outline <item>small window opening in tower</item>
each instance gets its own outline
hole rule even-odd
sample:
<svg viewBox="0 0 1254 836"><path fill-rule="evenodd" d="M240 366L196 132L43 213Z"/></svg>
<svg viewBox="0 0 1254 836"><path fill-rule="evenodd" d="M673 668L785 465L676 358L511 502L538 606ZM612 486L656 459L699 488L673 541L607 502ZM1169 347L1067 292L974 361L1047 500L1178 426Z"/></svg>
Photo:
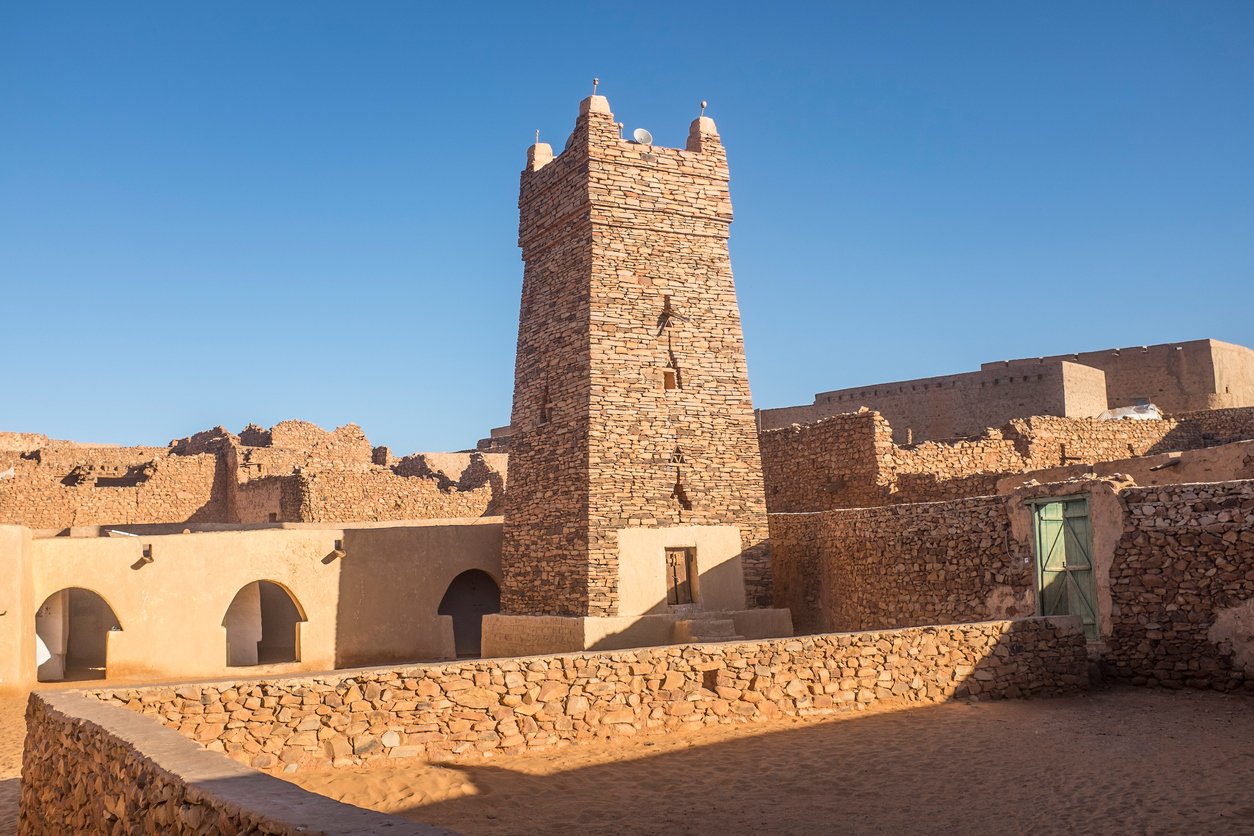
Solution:
<svg viewBox="0 0 1254 836"><path fill-rule="evenodd" d="M685 458L680 447L677 445L672 454L669 460L670 463L675 464L680 464L685 462Z"/></svg>
<svg viewBox="0 0 1254 836"><path fill-rule="evenodd" d="M549 423L551 417L552 405L549 389L546 383L544 388L540 407L539 424L542 425Z"/></svg>
<svg viewBox="0 0 1254 836"><path fill-rule="evenodd" d="M663 370L662 377L664 390L674 390L678 388L677 376L675 370L668 368Z"/></svg>

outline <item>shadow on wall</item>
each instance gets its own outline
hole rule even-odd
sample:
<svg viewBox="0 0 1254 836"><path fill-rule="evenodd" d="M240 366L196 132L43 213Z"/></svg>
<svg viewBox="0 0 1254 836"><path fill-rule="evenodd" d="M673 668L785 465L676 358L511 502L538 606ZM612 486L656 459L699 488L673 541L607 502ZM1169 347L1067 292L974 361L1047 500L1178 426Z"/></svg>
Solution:
<svg viewBox="0 0 1254 836"><path fill-rule="evenodd" d="M462 524L344 530L336 618L336 667L346 667L441 660L461 655L457 647L459 620L464 634L470 627L467 615L441 614L441 605L457 577L475 570L484 576L476 586L484 597L474 597L471 607L485 610L492 587L499 589L501 524L468 523ZM462 649L469 654L472 638L461 636ZM472 639L478 655L478 638ZM457 592L450 601L462 599Z"/></svg>

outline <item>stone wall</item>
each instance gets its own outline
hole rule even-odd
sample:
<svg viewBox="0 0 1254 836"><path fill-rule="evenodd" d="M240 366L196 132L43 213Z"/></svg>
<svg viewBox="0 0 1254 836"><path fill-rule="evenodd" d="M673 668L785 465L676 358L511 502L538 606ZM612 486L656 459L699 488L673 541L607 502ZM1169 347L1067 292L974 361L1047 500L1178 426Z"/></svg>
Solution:
<svg viewBox="0 0 1254 836"><path fill-rule="evenodd" d="M797 632L874 629L1024 616L1035 612L1034 583L1030 548L1014 541L1003 497L979 497L943 502L821 512L812 514L771 514L770 521L777 605L790 608Z"/></svg>
<svg viewBox="0 0 1254 836"><path fill-rule="evenodd" d="M167 447L99 447L49 441L41 435L7 433L0 441L0 475L12 467L12 474L0 476L0 522L38 529L64 529L76 526L118 526L175 523L333 522L452 518L496 514L503 499L505 456L498 454L417 454L394 462L374 463L371 445L359 427L350 424L329 432L303 421L284 421L267 431L251 424L237 436L220 427L172 441Z"/></svg>
<svg viewBox="0 0 1254 836"><path fill-rule="evenodd" d="M229 513L226 466L222 459L214 454L172 455L166 448L55 446L0 453L0 472L12 466L14 474L0 480L0 523L24 525L33 528L67 528L79 525L120 525L165 522L223 522Z"/></svg>
<svg viewBox="0 0 1254 836"><path fill-rule="evenodd" d="M982 699L1070 693L1087 685L1083 636L1077 620L1068 618L925 627L884 632L824 635L753 642L662 647L625 651L463 662L390 669L368 669L305 678L90 690L87 695L156 718L186 737L263 770L326 764L346 766L381 758L514 752L598 737L664 733L704 725L757 722L787 716L832 714L882 705L933 703L968 694Z"/></svg>
<svg viewBox="0 0 1254 836"><path fill-rule="evenodd" d="M1254 408L1246 407L1190 412L1174 416L1180 424L1181 439L1178 444L1201 447L1254 439ZM1181 446L1175 449L1185 449Z"/></svg>
<svg viewBox="0 0 1254 836"><path fill-rule="evenodd" d="M1107 644L1105 657L1117 677L1139 684L1254 690L1254 481L1127 488L1119 494L1125 508L1124 531L1117 545L1110 574L1111 595L1118 609Z"/></svg>
<svg viewBox="0 0 1254 836"><path fill-rule="evenodd" d="M131 712L71 693L32 694L27 712L19 833L25 836L59 833L191 834L229 833L300 834L439 834L447 832L334 801L233 762Z"/></svg>
<svg viewBox="0 0 1254 836"><path fill-rule="evenodd" d="M764 431L760 439L769 511L773 513L791 513L901 503L937 501L996 493L999 478L1012 474L1076 464L1091 464L1168 451L1203 447L1247 433L1254 437L1254 409L1191 414L1183 419L1108 421L1039 416L1016 420L972 438L905 445L892 444L892 429L881 414L870 411L833 416L814 423Z"/></svg>
<svg viewBox="0 0 1254 836"><path fill-rule="evenodd" d="M1254 480L1138 487L1125 481L1089 479L1020 488L1008 495L884 507L770 515L777 606L789 607L798 630L867 629L1021 616L1037 611L1031 511L1026 499L1088 494L1101 638L1093 650L1105 659L1113 676L1131 683L1254 690Z"/></svg>

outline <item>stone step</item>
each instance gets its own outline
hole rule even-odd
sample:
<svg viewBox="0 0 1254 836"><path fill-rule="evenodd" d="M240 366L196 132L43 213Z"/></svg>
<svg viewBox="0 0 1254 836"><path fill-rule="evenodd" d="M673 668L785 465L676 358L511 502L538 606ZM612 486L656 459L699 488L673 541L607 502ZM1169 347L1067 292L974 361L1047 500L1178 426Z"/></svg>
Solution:
<svg viewBox="0 0 1254 836"><path fill-rule="evenodd" d="M677 634L680 642L715 642L744 640L744 636L737 635L733 619L728 618L706 618L685 619L677 622Z"/></svg>

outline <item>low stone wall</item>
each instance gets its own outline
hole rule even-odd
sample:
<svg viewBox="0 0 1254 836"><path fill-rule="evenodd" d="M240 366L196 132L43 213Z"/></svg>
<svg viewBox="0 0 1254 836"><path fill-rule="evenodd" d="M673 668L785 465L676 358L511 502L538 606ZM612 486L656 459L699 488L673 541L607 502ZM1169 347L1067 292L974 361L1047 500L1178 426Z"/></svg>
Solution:
<svg viewBox="0 0 1254 836"><path fill-rule="evenodd" d="M947 621L974 621L1031 614L1038 608L1032 542L1032 513L1025 500L1080 495L1090 497L1091 551L1101 639L1092 646L1114 678L1132 683L1254 692L1254 480L1139 487L1113 478L1024 486L1009 495L875 508L769 515L777 606L789 607L798 630L875 629Z"/></svg>
<svg viewBox="0 0 1254 836"><path fill-rule="evenodd" d="M933 703L964 695L992 698L1061 694L1086 687L1085 642L1077 619L1063 618L927 627L883 632L819 635L753 642L675 646L624 651L450 663L389 669L367 669L302 678L87 691L88 696L151 716L185 736L258 768L291 771L310 764L350 765L385 757L442 757L489 752L515 752L603 736L657 734L709 724L756 722L784 716L832 714L887 704Z"/></svg>
<svg viewBox="0 0 1254 836"><path fill-rule="evenodd" d="M1031 550L1012 537L1006 498L988 496L943 502L828 511L811 514L773 514L769 517L777 606L790 608L797 631L864 630L1024 616L1035 612Z"/></svg>
<svg viewBox="0 0 1254 836"><path fill-rule="evenodd" d="M343 804L240 765L138 715L71 692L33 693L27 711L28 734L25 742L19 834L39 836L50 833L201 834L224 833L295 834L420 834L432 836L449 832Z"/></svg>

